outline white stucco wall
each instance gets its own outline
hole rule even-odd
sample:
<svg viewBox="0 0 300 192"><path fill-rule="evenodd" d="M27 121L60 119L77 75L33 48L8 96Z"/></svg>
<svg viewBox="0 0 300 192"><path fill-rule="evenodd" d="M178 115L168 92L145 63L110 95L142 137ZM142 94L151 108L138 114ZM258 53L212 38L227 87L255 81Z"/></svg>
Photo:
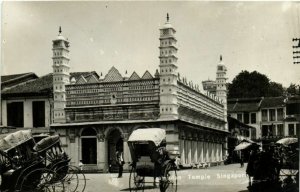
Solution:
<svg viewBox="0 0 300 192"><path fill-rule="evenodd" d="M45 127L50 127L51 113L51 109L50 100L48 99L36 99L32 98L34 99L24 99L6 100L2 100L2 108L1 106L2 113L1 111L3 126L7 126L7 103L18 102L23 102L24 110L24 127L32 127L33 125L33 121L32 102L35 101L45 101Z"/></svg>

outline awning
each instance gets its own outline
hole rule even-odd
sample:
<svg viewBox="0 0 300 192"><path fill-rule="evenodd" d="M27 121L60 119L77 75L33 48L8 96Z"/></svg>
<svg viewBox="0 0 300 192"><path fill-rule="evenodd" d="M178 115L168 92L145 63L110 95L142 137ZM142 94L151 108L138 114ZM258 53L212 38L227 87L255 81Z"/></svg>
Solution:
<svg viewBox="0 0 300 192"><path fill-rule="evenodd" d="M241 142L240 144L236 146L234 150L236 151L245 149L252 145L252 143L245 142Z"/></svg>
<svg viewBox="0 0 300 192"><path fill-rule="evenodd" d="M288 138L284 138L277 141L276 143L280 144L287 145L291 144L296 143L298 142L298 138L286 137Z"/></svg>

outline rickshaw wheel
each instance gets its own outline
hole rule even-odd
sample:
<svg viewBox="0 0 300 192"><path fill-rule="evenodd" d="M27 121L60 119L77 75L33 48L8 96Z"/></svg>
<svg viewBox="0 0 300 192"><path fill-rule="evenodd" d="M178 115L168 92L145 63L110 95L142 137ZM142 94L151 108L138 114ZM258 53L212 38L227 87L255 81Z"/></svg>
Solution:
<svg viewBox="0 0 300 192"><path fill-rule="evenodd" d="M176 165L174 163L170 162L166 165L164 175L160 182L160 191L163 192L176 192L177 190L177 178Z"/></svg>
<svg viewBox="0 0 300 192"><path fill-rule="evenodd" d="M40 168L32 171L27 174L22 180L20 186L20 191L25 192L49 192L53 191L58 192L62 192L64 191L64 187L63 183L59 182L53 182L53 178L57 177L56 176L55 172L45 168Z"/></svg>
<svg viewBox="0 0 300 192"><path fill-rule="evenodd" d="M129 182L129 186L130 192L144 191L145 183L145 177L143 176L139 176L136 171L135 167L132 167L131 172L130 170Z"/></svg>
<svg viewBox="0 0 300 192"><path fill-rule="evenodd" d="M64 185L64 188L65 192L82 192L85 190L86 184L86 180L85 176L79 168L74 166L69 165L65 165L56 169L55 171L57 174L57 178L61 180L61 181Z"/></svg>

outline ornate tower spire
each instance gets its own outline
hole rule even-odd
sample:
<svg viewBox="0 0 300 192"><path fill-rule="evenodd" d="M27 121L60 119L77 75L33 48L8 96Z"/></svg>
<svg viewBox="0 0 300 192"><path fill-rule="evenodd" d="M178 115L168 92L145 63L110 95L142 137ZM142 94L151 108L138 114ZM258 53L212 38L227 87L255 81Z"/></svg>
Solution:
<svg viewBox="0 0 300 192"><path fill-rule="evenodd" d="M226 82L227 78L226 75L227 69L223 62L222 55L220 57L220 61L218 65L217 64L216 81L216 86L217 84L216 92L216 96L220 99L224 106L224 121L227 122L227 91ZM226 123L225 129L227 129L227 125Z"/></svg>
<svg viewBox="0 0 300 192"><path fill-rule="evenodd" d="M53 123L64 123L66 120L65 112L64 110L66 106L66 90L65 86L70 83L69 70L70 69L69 64L69 56L68 58L69 50L69 41L63 37L61 33L62 33L61 27L59 27L59 33L57 37L53 41L53 45L52 49L53 53L53 58L52 56L53 63L52 68L53 66L53 98L54 102L53 117Z"/></svg>
<svg viewBox="0 0 300 192"><path fill-rule="evenodd" d="M160 47L159 45L160 55L159 57L160 61L159 67L160 69L160 90L161 88L160 95L160 118L169 119L178 119L177 91L177 81L178 77L177 68L177 50L176 43L177 41L175 37L176 30L172 26L169 21L169 14L167 14L167 20L163 27L160 30Z"/></svg>

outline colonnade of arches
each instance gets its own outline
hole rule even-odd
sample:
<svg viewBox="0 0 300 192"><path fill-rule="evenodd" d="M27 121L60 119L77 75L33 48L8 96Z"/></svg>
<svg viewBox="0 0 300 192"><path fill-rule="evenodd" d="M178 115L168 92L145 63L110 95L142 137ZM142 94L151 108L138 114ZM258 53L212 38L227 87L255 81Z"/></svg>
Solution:
<svg viewBox="0 0 300 192"><path fill-rule="evenodd" d="M112 172L117 171L116 156L116 151L122 151L124 155L124 160L128 163L124 165L125 170L131 160L129 150L127 143L128 137L132 131L138 128L147 128L145 127L136 127L132 128L130 132L127 134L128 129L124 129L117 127L110 127L101 132L99 129L92 127L83 128L79 131L78 146L78 155L76 159L81 160L83 164L87 167L91 167L93 166L99 169L103 169L103 171L107 171Z"/></svg>
<svg viewBox="0 0 300 192"><path fill-rule="evenodd" d="M131 161L130 152L127 143L128 138L132 131L138 128L148 128L146 127L135 127L130 129L129 127L110 127L99 129L92 127L85 127L80 130L79 135L78 142L73 143L79 147L77 158L74 156L78 161L82 160L83 164L97 167L100 170L113 172L117 171L116 158L116 154L117 150L123 151L125 164L124 169L128 168ZM168 142L179 143L177 144L171 144L177 148L180 155L181 161L184 164L192 164L218 162L222 161L225 154L225 140L221 139L213 140L215 139L199 139L202 134L198 134L199 138L193 139L187 135L183 137L174 132L168 137L176 140ZM211 133L210 135L215 135Z"/></svg>

